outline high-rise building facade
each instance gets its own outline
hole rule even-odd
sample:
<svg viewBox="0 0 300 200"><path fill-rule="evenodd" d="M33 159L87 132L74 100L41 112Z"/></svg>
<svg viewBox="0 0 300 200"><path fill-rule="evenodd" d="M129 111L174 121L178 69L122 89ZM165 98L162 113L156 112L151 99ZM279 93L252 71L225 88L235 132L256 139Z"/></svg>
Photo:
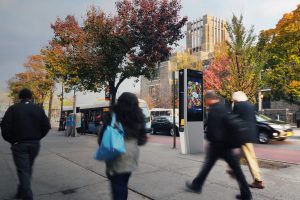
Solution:
<svg viewBox="0 0 300 200"><path fill-rule="evenodd" d="M228 39L228 34L226 28L226 21L212 16L204 15L203 17L193 22L189 22L187 25L186 40L186 52L192 53L195 56L199 58L199 60L203 61L203 66L204 68L208 67L210 61L214 56L214 51L215 45L222 43ZM141 77L141 83L140 98L141 98L147 101L150 107L154 107L171 108L173 104L172 97L172 71L171 73L172 62L168 60L169 61L162 62L158 67L158 76L153 80L149 80L144 77ZM175 78L176 90L178 90L178 81L177 79L178 75L176 74Z"/></svg>
<svg viewBox="0 0 300 200"><path fill-rule="evenodd" d="M214 48L216 44L222 43L228 39L228 34L226 28L226 21L219 18L207 15L204 15L203 17L195 21L187 23L186 44L186 48L191 50L193 52L197 52L201 51L205 52L210 53L214 52Z"/></svg>

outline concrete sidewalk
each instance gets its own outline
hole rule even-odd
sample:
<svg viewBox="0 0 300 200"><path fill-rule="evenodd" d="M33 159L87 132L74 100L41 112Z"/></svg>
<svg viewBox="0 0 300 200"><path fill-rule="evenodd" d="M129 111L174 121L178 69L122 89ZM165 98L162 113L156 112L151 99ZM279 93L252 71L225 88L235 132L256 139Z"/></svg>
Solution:
<svg viewBox="0 0 300 200"><path fill-rule="evenodd" d="M110 195L109 182L105 174L105 164L92 159L93 154L97 146L96 136L82 136L74 138L65 138L62 133L53 131L43 140L40 154L35 163L34 174L32 186L36 200L80 200L84 199L89 200L110 199ZM192 155L181 155L178 150L171 149L169 146L148 143L147 145L141 148L141 153L139 170L132 175L129 185L130 191L128 200L152 199L167 200L187 200L192 199L215 200L232 200L239 191L236 182L228 177L225 172L226 164L219 160L209 175L201 195L195 194L186 191L184 185L186 180L190 180L197 174L204 159L204 154ZM264 200L269 199L279 199L286 200L299 199L300 193L300 169L299 165L292 165L288 167L280 169L262 169L263 175L266 182L266 188L263 190L252 189L254 199ZM17 179L15 169L8 144L1 140L0 143L0 168L1 172L0 187L0 200L9 199L13 195L16 190ZM251 182L251 177L247 167L243 167L245 173L249 182Z"/></svg>

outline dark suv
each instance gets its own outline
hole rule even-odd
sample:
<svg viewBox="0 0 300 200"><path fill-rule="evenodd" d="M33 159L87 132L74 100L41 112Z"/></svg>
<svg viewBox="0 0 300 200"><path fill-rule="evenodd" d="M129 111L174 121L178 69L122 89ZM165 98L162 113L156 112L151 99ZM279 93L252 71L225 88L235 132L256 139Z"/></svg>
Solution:
<svg viewBox="0 0 300 200"><path fill-rule="evenodd" d="M167 132L171 135L173 136L174 135L173 124L173 117L171 116L159 116L154 118L151 123L151 127L153 131L153 134L156 134L158 132ZM175 119L176 127L176 135L179 135L178 128L178 118Z"/></svg>

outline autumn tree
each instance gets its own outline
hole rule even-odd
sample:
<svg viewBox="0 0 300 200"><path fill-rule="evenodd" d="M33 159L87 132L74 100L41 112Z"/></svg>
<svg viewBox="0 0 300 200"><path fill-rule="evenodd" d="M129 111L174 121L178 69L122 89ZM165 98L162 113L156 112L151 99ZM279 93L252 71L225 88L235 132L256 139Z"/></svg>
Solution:
<svg viewBox="0 0 300 200"><path fill-rule="evenodd" d="M298 5L297 9L289 13L284 14L284 16L280 19L275 28L263 31L260 34L258 46L262 51L266 51L266 61L264 67L264 72L266 79L266 84L271 87L271 91L273 98L277 100L282 99L289 101L289 102L300 103L300 5Z"/></svg>
<svg viewBox="0 0 300 200"><path fill-rule="evenodd" d="M59 18L51 26L55 34L48 46L41 50L43 55L44 55L47 69L54 75L56 81L60 81L62 85L61 106L61 111L63 106L63 97L64 99L63 91L66 90L66 92L73 92L73 112L76 113L76 92L83 89L81 81L78 75L79 65L77 61L80 57L80 52L82 51L84 38L83 30L79 25L74 16L69 15L63 20ZM72 126L72 136L76 136L76 128ZM61 129L61 123L60 126Z"/></svg>
<svg viewBox="0 0 300 200"><path fill-rule="evenodd" d="M62 43L66 40L68 44L72 44L71 52L74 53L74 60L69 67L72 66L72 72L76 73L83 87L88 90L98 92L108 87L111 94L111 102L115 103L116 94L117 90L124 80L134 77L138 77L142 75L149 79L153 78L157 69L157 64L169 56L172 46L177 44L176 42L184 36L181 30L187 19L185 18L180 19L179 14L181 7L179 0L161 0L157 1L151 0L135 0L131 1L125 0L116 2L117 12L115 16L106 14L98 8L91 7L88 11L81 28L75 21L74 17L70 17L63 22L61 20L56 22L53 28L56 40ZM64 24L68 31L59 28L59 24ZM69 27L73 27L71 32Z"/></svg>
<svg viewBox="0 0 300 200"><path fill-rule="evenodd" d="M228 47L226 43L223 43L215 47L215 54L214 59L212 59L210 63L208 68L203 71L204 77L204 90L208 90L212 89L216 91L222 96L226 96L225 83L226 85L229 81L230 83L229 68L229 64Z"/></svg>
<svg viewBox="0 0 300 200"><path fill-rule="evenodd" d="M42 49L43 55L49 58L46 62L46 67L54 74L56 78L62 80L65 84L67 90L81 90L82 86L81 81L78 76L79 65L77 61L81 56L82 49L84 46L84 33L82 29L79 25L74 16L69 15L63 20L59 18L51 26L54 32L54 38L50 42L48 46L47 45L43 51Z"/></svg>
<svg viewBox="0 0 300 200"><path fill-rule="evenodd" d="M72 78L68 77L69 72L67 71L69 67L68 64L68 59L66 50L63 46L56 42L57 41L51 40L48 45L42 49L41 50L41 54L43 57L46 69L53 79L54 82L62 84L61 85L61 94L59 95L58 96L60 100L61 104L61 114L62 116L62 112L64 103L64 94L65 88L69 91L73 89L72 84L73 83ZM62 124L60 124L60 128L61 130ZM71 73L70 73L72 77L73 70ZM61 120L60 123L62 123Z"/></svg>
<svg viewBox="0 0 300 200"><path fill-rule="evenodd" d="M52 79L47 72L41 55L35 55L28 57L27 61L24 65L27 71L16 74L13 78L11 78L8 82L8 84L10 92L10 95L13 99L15 103L18 99L18 95L19 91L23 88L27 88L30 89L33 93L33 98L37 104L43 106L44 103L47 97L52 90L53 92L54 83Z"/></svg>
<svg viewBox="0 0 300 200"><path fill-rule="evenodd" d="M34 55L29 57L27 62L24 65L27 70L29 74L32 74L33 82L35 85L36 83L38 87L34 88L32 88L34 94L40 94L40 98L38 99L43 99L49 98L48 109L48 118L50 122L51 120L52 110L53 96L55 88L53 77L53 75L49 72L45 66L45 63L42 55ZM38 78L40 77L41 79Z"/></svg>
<svg viewBox="0 0 300 200"><path fill-rule="evenodd" d="M182 69L185 69L200 70L198 71L203 70L203 62L201 59L201 55L196 53L192 54L189 50L187 52L186 50L184 51L178 52L170 57L171 67L170 71L178 71Z"/></svg>
<svg viewBox="0 0 300 200"><path fill-rule="evenodd" d="M158 103L159 99L154 96L148 95L142 99L145 100L149 108L150 109L159 107Z"/></svg>
<svg viewBox="0 0 300 200"><path fill-rule="evenodd" d="M227 29L229 36L229 40L226 44L222 44L218 47L216 47L217 51L214 58L211 62L209 68L204 71L204 84L206 89L215 89L217 92L228 100L231 100L232 93L236 91L244 91L252 102L256 102L256 95L260 85L259 75L263 64L261 57L255 45L256 36L254 34L254 30L253 25L248 31L243 24L243 16L238 17L233 15L231 22L227 24Z"/></svg>

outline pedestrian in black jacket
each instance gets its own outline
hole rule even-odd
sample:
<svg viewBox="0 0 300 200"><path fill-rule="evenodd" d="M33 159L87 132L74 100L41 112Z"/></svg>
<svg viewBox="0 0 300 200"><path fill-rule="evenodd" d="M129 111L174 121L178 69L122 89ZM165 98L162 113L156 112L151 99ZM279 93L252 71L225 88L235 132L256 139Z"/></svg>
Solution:
<svg viewBox="0 0 300 200"><path fill-rule="evenodd" d="M31 185L32 167L35 159L38 154L40 146L40 140L47 134L51 127L48 119L43 109L32 102L32 92L27 89L22 89L19 93L20 102L8 108L5 114L1 124L1 129L3 138L13 146L11 146L14 162L16 166L19 182L18 190L15 198L26 200L33 200L33 194L31 189Z"/></svg>
<svg viewBox="0 0 300 200"><path fill-rule="evenodd" d="M256 127L255 107L249 102L247 97L245 93L241 91L238 91L233 93L232 98L234 102L233 111L234 114L236 114L248 124L250 136L248 142L242 145L241 148L242 151L244 156L247 161L251 174L253 178L253 183L250 184L250 187L254 188L263 189L265 186L261 176L259 167L253 145L257 140L258 134L257 125Z"/></svg>
<svg viewBox="0 0 300 200"><path fill-rule="evenodd" d="M210 142L202 169L192 182L186 182L186 187L190 190L194 192L200 193L203 185L210 171L218 159L221 158L225 160L233 170L236 176L239 186L240 190L240 194L235 196L237 199L241 199L246 200L253 199L246 180L239 163L238 158L234 155L226 137L228 133L227 130L227 122L229 113L221 103L215 91L211 90L206 92L205 97L205 101L207 106L209 106L209 110L207 120L207 140Z"/></svg>

